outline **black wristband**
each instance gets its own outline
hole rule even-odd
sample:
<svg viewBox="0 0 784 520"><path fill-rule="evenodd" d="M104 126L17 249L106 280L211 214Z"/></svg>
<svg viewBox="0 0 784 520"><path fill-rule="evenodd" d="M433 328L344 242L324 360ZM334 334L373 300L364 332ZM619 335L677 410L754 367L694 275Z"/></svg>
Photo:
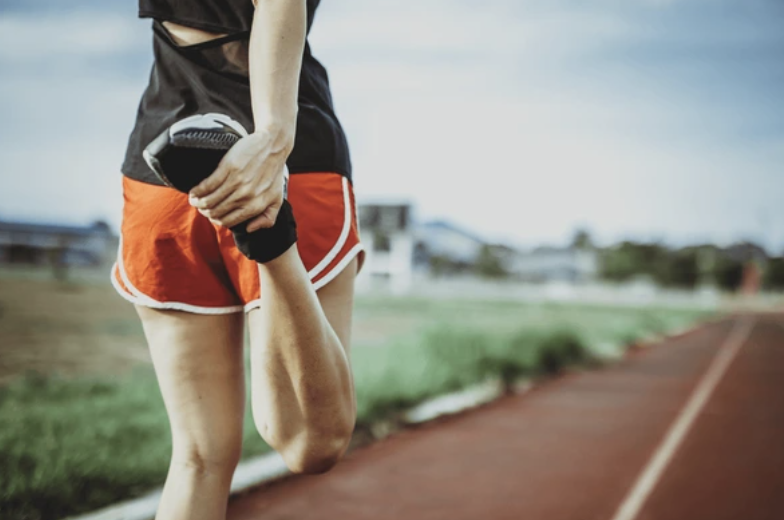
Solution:
<svg viewBox="0 0 784 520"><path fill-rule="evenodd" d="M274 225L269 228L263 228L249 233L246 229L246 222L231 228L237 248L247 257L259 263L266 263L278 257L287 251L297 240L296 224L290 203L284 199Z"/></svg>

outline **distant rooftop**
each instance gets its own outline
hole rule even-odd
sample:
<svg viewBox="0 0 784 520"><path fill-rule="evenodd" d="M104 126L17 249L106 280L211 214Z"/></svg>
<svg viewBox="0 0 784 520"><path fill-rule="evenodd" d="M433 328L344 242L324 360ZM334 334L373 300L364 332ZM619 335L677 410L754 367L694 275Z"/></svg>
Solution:
<svg viewBox="0 0 784 520"><path fill-rule="evenodd" d="M364 195L357 198L357 202L359 206L414 206L412 199L404 197L388 196L384 195L368 196Z"/></svg>
<svg viewBox="0 0 784 520"><path fill-rule="evenodd" d="M13 221L6 221L0 220L0 231L29 234L51 234L81 236L88 236L98 234L112 235L111 230L105 222L97 221L90 225L79 226L48 223Z"/></svg>
<svg viewBox="0 0 784 520"><path fill-rule="evenodd" d="M423 223L418 226L422 229L438 229L447 230L481 244L485 244L489 243L478 235L448 221L444 220L432 220Z"/></svg>

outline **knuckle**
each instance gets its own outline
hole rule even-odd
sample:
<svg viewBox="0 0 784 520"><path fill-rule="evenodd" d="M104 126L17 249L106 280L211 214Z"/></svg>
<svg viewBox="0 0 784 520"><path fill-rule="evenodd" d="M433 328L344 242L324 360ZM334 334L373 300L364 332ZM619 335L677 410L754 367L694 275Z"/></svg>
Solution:
<svg viewBox="0 0 784 520"><path fill-rule="evenodd" d="M230 203L230 207L229 211L233 211L240 210L245 206L244 200L238 197L233 199Z"/></svg>
<svg viewBox="0 0 784 520"><path fill-rule="evenodd" d="M245 189L245 185L242 179L233 178L229 184L229 188L232 194L236 195L240 191Z"/></svg>
<svg viewBox="0 0 784 520"><path fill-rule="evenodd" d="M265 215L261 215L259 216L258 216L255 222L257 227L263 229L269 228L272 225L269 218Z"/></svg>
<svg viewBox="0 0 784 520"><path fill-rule="evenodd" d="M253 211L249 209L245 209L237 213L237 217L236 217L238 222L243 222L251 219L256 216L256 212Z"/></svg>
<svg viewBox="0 0 784 520"><path fill-rule="evenodd" d="M252 192L251 188L246 184L242 184L236 189L236 194L240 200L247 200L251 198Z"/></svg>

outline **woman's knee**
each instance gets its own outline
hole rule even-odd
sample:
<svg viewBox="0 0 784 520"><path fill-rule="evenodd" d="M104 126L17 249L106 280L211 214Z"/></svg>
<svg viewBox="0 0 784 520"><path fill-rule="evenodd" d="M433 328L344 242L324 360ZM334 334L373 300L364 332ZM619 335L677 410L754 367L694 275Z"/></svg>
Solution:
<svg viewBox="0 0 784 520"><path fill-rule="evenodd" d="M325 473L335 466L345 453L351 439L351 433L320 435L316 432L305 432L292 442L282 447L279 452L289 468L293 473L312 474Z"/></svg>
<svg viewBox="0 0 784 520"><path fill-rule="evenodd" d="M346 396L345 403L339 406L327 405L322 398L306 404L299 403L312 412L302 415L299 406L281 407L282 413L273 418L269 414L262 398L253 399L253 417L257 430L264 440L280 454L292 472L311 474L326 472L338 462L347 449L352 437L356 419L355 409L350 396ZM340 395L333 395L330 399L336 402L343 401ZM329 413L317 413L328 409Z"/></svg>
<svg viewBox="0 0 784 520"><path fill-rule="evenodd" d="M185 440L175 441L172 454L172 465L200 476L219 476L231 478L241 458L242 446L242 436L233 436L228 438L195 441L191 440Z"/></svg>

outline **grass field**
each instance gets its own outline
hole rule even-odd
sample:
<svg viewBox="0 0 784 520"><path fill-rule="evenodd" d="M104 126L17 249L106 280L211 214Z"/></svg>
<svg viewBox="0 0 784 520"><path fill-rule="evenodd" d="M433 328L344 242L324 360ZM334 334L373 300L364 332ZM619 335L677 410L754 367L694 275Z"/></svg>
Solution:
<svg viewBox="0 0 784 520"><path fill-rule="evenodd" d="M49 520L87 511L146 492L164 481L171 448L167 421L138 320L131 306L114 294L112 287L102 282L59 283L42 276L0 276L0 511L0 519ZM620 353L623 346L638 338L681 328L705 316L703 312L665 309L625 309L464 299L435 302L427 299L359 297L356 304L353 356L361 426L429 397L493 377L513 378L556 371L563 365ZM268 451L247 417L244 450L245 457Z"/></svg>

